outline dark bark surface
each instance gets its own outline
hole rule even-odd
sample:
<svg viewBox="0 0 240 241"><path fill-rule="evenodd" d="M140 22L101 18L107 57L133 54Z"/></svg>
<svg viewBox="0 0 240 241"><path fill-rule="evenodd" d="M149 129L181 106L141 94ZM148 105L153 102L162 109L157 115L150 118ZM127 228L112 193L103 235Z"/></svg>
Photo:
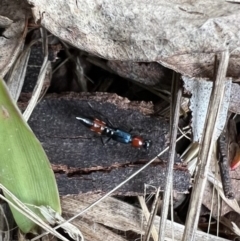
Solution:
<svg viewBox="0 0 240 241"><path fill-rule="evenodd" d="M167 138L169 130L169 126L165 120L149 116L152 112L152 105L142 102L133 102L113 94L104 94L100 93L90 94L78 94L70 93L62 95L51 94L44 98L36 107L29 121L31 127L43 146L52 164L54 172L55 172L61 195L84 193L105 193L113 188L140 168L147 162L167 147ZM116 142L112 140L103 145L100 137L81 124L75 116L94 117L105 121L110 121L114 126L127 131L133 129L131 133L134 135L140 135L146 139L150 139L153 143L149 151L142 149L137 149L129 145ZM165 175L165 163L167 160L167 153L153 165L147 168L136 177L116 192L116 194L127 195L132 195L143 194L144 190L144 184L148 184L163 187ZM190 176L186 168L176 165L174 176L174 189L181 192L187 191L190 185ZM103 141L107 140L103 136Z"/></svg>

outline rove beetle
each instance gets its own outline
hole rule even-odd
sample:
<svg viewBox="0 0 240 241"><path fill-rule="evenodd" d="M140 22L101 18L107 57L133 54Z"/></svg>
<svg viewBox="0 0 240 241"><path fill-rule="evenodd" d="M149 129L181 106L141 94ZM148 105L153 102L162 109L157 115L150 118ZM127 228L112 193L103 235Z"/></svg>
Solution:
<svg viewBox="0 0 240 241"><path fill-rule="evenodd" d="M150 140L145 140L140 136L134 136L128 132L122 130L118 128L116 128L106 124L105 122L96 118L92 118L76 117L77 121L78 120L92 131L102 136L105 136L109 138L107 142L112 139L113 140L122 143L127 144L131 144L133 147L138 148L143 148L147 150L148 150L152 143L152 141Z"/></svg>

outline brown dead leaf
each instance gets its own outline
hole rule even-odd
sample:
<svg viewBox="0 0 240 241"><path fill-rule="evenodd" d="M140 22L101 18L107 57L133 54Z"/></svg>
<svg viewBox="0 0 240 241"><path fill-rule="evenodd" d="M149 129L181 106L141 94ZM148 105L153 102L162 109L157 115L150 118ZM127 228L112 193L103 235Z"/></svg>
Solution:
<svg viewBox="0 0 240 241"><path fill-rule="evenodd" d="M0 25L3 30L2 34L0 34L0 76L3 78L10 68L17 57L22 48L26 33L27 27L26 29L27 20L30 14L30 10L24 2L25 1L3 0L0 4Z"/></svg>
<svg viewBox="0 0 240 241"><path fill-rule="evenodd" d="M149 62L156 61L167 67L175 70L185 75L203 77L212 77L213 71L214 55L224 50L228 44L230 53L234 50L230 59L228 77L238 77L240 73L240 52L235 50L239 47L240 23L239 13L240 8L239 4L216 0L199 0L191 2L158 0L146 1L119 0L115 1L75 0L68 1L62 0L51 0L46 4L46 0L28 0L28 2L35 6L33 9L35 19L41 19L42 25L55 35L78 48L107 59L142 62Z"/></svg>

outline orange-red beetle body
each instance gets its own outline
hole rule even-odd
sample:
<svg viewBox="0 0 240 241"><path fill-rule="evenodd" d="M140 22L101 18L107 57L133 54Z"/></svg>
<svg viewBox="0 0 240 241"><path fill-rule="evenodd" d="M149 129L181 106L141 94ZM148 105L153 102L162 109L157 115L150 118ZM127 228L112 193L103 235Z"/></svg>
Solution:
<svg viewBox="0 0 240 241"><path fill-rule="evenodd" d="M102 134L102 133L106 127L106 123L98 119L94 119L93 122L93 124L90 128L90 130L96 132L98 134Z"/></svg>

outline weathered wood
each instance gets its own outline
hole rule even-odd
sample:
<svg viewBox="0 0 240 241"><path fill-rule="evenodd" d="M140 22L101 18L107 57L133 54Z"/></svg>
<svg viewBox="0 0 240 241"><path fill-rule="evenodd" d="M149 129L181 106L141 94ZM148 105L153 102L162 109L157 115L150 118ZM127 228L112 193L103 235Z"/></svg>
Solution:
<svg viewBox="0 0 240 241"><path fill-rule="evenodd" d="M63 95L51 94L44 98L36 107L29 121L31 127L41 142L53 166L59 186L60 194L94 193L99 192L104 193L110 190L137 170L145 163L149 160L154 157L167 146L167 137L169 129L168 124L162 119L152 117L144 115L153 113L152 105L141 102L133 102L113 94L104 94L100 93L90 94L77 94L72 93ZM77 120L75 116L93 116L102 119L106 121L105 115L116 127L122 128L127 131L133 129L132 134L138 134L147 139L151 139L153 144L149 151L136 149L128 145L116 142L111 140L105 145L103 145L99 136L97 136ZM159 161L153 166L149 167L123 187L115 194L130 195L142 194L144 190L144 183L162 187L165 174L164 161L167 161L167 155L164 155L163 161ZM190 176L186 168L177 165L174 175L174 189L181 192L187 191L190 184ZM88 103L92 104L93 110L90 107Z"/></svg>
<svg viewBox="0 0 240 241"><path fill-rule="evenodd" d="M97 204L78 218L73 220L73 224L79 227L84 236L85 240L99 241L104 240L108 241L110 240L123 241L118 239L122 237L120 231L126 232L124 237L128 240L133 240L131 234L131 238L126 238L127 232L131 231L136 234L143 235L147 221L146 220L146 208L143 210L135 206L111 197L109 197ZM61 203L63 211L63 216L67 219L82 211L91 204L100 198L100 195L89 195L69 196L71 195L62 197ZM173 232L174 230L174 241L181 241L185 226L178 223L168 220L166 226L166 236L165 240L172 240ZM195 241L215 240L216 241L229 241L226 239L222 238L197 230L195 237ZM155 216L154 223L155 228L158 229L160 220L160 216ZM119 230L115 238L109 230ZM102 225L100 230L99 225L104 224ZM103 231L105 227L107 231Z"/></svg>

